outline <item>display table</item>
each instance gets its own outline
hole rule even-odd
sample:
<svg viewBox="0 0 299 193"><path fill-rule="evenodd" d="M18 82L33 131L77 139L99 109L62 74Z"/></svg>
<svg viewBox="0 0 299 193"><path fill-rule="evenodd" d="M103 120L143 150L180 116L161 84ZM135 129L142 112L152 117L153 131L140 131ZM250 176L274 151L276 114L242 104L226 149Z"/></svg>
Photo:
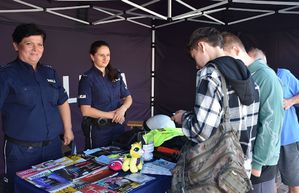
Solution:
<svg viewBox="0 0 299 193"><path fill-rule="evenodd" d="M156 177L156 179L148 182L145 184L129 192L132 193L154 193L152 192L159 193L163 193L168 192L166 191L170 189L171 181L171 176L153 175L152 176ZM17 176L15 180L15 193L47 193L47 192L36 187L32 184L24 180Z"/></svg>
<svg viewBox="0 0 299 193"><path fill-rule="evenodd" d="M121 158L109 157L110 155L119 156L124 156L127 151L115 146L107 146L109 147L104 147L87 150L80 154L75 154L67 156L54 160L50 160L33 166L29 169L17 172L17 175L15 179L15 193L43 193L63 188L61 187L72 186L80 191L84 192L92 190L95 191L105 188L115 191L128 191L138 193L164 193L170 190L172 176L170 171L176 164L162 159L158 159L151 161L145 161L142 170L142 174L138 173L130 175L130 171L125 172L121 170L117 172L111 170L106 166L113 161Z"/></svg>

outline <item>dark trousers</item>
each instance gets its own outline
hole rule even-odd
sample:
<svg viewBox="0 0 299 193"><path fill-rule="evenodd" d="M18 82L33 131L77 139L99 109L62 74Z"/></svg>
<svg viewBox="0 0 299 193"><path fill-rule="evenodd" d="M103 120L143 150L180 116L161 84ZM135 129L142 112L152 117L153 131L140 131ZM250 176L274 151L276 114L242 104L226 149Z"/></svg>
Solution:
<svg viewBox="0 0 299 193"><path fill-rule="evenodd" d="M39 163L53 159L53 160L62 157L62 152L61 148L62 144L58 136L57 139L52 140L50 143L45 146L41 147L24 146L22 145L13 143L9 141L5 140L4 149L5 174L3 179L4 181L3 193L14 193L14 180L16 172L22 170L29 169L33 165L39 164Z"/></svg>
<svg viewBox="0 0 299 193"><path fill-rule="evenodd" d="M92 124L90 127L88 132L85 132L85 149L97 148L98 147L110 146L112 143L112 141L116 140L119 136L123 134L125 130L124 126L120 124L114 124L103 126L100 127Z"/></svg>
<svg viewBox="0 0 299 193"><path fill-rule="evenodd" d="M273 193L277 192L275 190L276 186L275 185L275 180L273 177L273 179L268 181L262 182L258 184L253 184L253 190L247 193Z"/></svg>

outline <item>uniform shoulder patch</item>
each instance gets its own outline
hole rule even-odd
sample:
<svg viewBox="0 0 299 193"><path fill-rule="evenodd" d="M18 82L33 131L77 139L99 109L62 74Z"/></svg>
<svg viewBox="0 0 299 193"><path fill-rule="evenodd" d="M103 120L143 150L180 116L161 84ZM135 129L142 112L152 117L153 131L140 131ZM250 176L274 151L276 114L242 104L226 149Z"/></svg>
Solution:
<svg viewBox="0 0 299 193"><path fill-rule="evenodd" d="M48 64L40 64L41 66L53 69L53 66Z"/></svg>
<svg viewBox="0 0 299 193"><path fill-rule="evenodd" d="M56 80L54 79L47 79L48 82L51 83L55 84L56 82Z"/></svg>
<svg viewBox="0 0 299 193"><path fill-rule="evenodd" d="M83 74L82 76L81 74L80 80L83 79L81 80L86 79L88 78L88 75L87 74Z"/></svg>

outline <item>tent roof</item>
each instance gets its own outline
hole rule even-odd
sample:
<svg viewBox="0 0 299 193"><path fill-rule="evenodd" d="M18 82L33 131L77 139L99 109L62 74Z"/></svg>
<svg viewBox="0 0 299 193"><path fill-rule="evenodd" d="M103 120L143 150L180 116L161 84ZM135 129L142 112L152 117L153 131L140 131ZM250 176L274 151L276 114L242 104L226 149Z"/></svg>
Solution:
<svg viewBox="0 0 299 193"><path fill-rule="evenodd" d="M208 1L204 0L128 0L3 0L0 5L0 21L17 22L27 22L29 21L46 25L55 26L97 26L105 24L126 21L143 27L150 28L154 26L158 28L186 21L212 24L222 26L231 26L237 24L264 17L270 17L280 15L290 14L295 15L299 14L299 2L282 0L212 0Z"/></svg>

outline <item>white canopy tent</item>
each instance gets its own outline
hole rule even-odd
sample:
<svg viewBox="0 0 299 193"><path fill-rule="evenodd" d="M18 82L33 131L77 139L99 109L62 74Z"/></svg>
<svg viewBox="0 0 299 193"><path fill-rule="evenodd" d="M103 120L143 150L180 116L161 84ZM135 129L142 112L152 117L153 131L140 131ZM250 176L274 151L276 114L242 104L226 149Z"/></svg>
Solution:
<svg viewBox="0 0 299 193"><path fill-rule="evenodd" d="M131 22L144 27L153 28L151 20L160 20L159 24L154 27L158 28L184 21L188 21L208 23L220 25L231 25L275 14L299 14L299 2L293 1L280 1L274 0L270 1L252 0L213 0L211 1L173 0L89 0L13 0L1 2L0 13L4 17L4 13L9 18L8 14L19 13L32 13L37 12L48 13L60 17L87 25L99 25L108 23L124 21ZM238 18L227 18L225 22L222 17L218 17L224 12L234 12L238 14ZM73 15L79 10L87 10L89 16L84 19L78 15ZM74 12L69 12L71 10Z"/></svg>

